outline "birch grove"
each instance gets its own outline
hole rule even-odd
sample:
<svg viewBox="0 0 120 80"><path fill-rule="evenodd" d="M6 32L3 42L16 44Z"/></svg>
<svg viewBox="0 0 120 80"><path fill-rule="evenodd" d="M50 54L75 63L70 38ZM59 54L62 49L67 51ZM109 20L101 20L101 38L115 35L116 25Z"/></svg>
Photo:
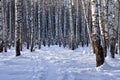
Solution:
<svg viewBox="0 0 120 80"><path fill-rule="evenodd" d="M41 49L42 46L47 46L58 45L61 47L68 48L72 50L74 50L80 46L84 47L85 46L91 47L91 48L96 55L96 66L99 66L103 64L108 53L111 53L111 57L115 59L115 53L119 53L120 55L120 1L118 0L0 0L0 52L6 52L8 48L15 47L16 53L16 57L17 55L18 57L25 46L28 50L29 48L32 53L36 48Z"/></svg>

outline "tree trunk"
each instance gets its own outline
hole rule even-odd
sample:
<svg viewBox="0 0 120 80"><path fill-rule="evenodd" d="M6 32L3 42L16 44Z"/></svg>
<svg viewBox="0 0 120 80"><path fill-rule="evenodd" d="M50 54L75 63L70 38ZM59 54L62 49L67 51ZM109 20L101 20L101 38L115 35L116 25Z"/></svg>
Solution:
<svg viewBox="0 0 120 80"><path fill-rule="evenodd" d="M42 41L44 46L46 46L46 39L45 41L46 37L46 32L45 34L46 30L46 19L45 6L45 0L42 0Z"/></svg>
<svg viewBox="0 0 120 80"><path fill-rule="evenodd" d="M3 43L4 51L7 52L7 37L8 39L7 32L7 1L5 0L3 0Z"/></svg>
<svg viewBox="0 0 120 80"><path fill-rule="evenodd" d="M41 14L40 16L41 12L40 0L38 0L38 47L40 50L41 46Z"/></svg>
<svg viewBox="0 0 120 80"><path fill-rule="evenodd" d="M67 5L66 7L67 2L68 1L64 0L64 32L63 37L64 35L63 46L65 49L66 45L66 41L67 35L66 37L67 34L66 33L67 21L67 16L66 18L67 14Z"/></svg>
<svg viewBox="0 0 120 80"><path fill-rule="evenodd" d="M96 15L98 15L98 13L95 14L96 11L98 6L94 5L98 3L97 2L96 0L94 1L95 0L91 0L92 6L91 4L92 16L92 23L93 33L92 34L93 38L92 36L94 48L96 56L96 65L97 67L102 65L104 62L104 54L102 46L100 42L101 40L98 33L99 29L98 25L97 21L98 23L97 19L98 20ZM95 4L95 2L96 2L96 3Z"/></svg>
<svg viewBox="0 0 120 80"><path fill-rule="evenodd" d="M29 49L30 43L30 0L26 0L25 4L26 2L26 20L27 32L27 49Z"/></svg>
<svg viewBox="0 0 120 80"><path fill-rule="evenodd" d="M73 20L72 15L72 0L69 0L69 17L70 29L70 43L69 48L72 50L76 49L75 48L75 39L74 35L75 37L74 32Z"/></svg>
<svg viewBox="0 0 120 80"><path fill-rule="evenodd" d="M3 5L2 0L0 2L0 52L3 52L3 8L2 3Z"/></svg>
<svg viewBox="0 0 120 80"><path fill-rule="evenodd" d="M20 27L22 27L22 3L21 2L23 1L19 0L15 0L15 21L16 19L15 26L15 42L16 52L16 56L19 56L20 54Z"/></svg>
<svg viewBox="0 0 120 80"><path fill-rule="evenodd" d="M108 23L109 31L109 36L110 44L109 42L110 46L110 50L112 59L113 58L115 57L115 41L116 43L115 39L116 35L115 34L115 24L114 19L115 21L115 17L114 14L115 16L114 11L114 0L109 0L108 11L109 16L108 17L108 21L109 25Z"/></svg>
<svg viewBox="0 0 120 80"><path fill-rule="evenodd" d="M30 51L33 52L34 50L33 51L34 45L34 0L31 0L31 43L30 41L31 46Z"/></svg>
<svg viewBox="0 0 120 80"><path fill-rule="evenodd" d="M118 0L118 43L119 47L118 45L119 49L119 56L120 54L120 0Z"/></svg>
<svg viewBox="0 0 120 80"><path fill-rule="evenodd" d="M21 55L20 52L20 40L19 38L16 42L16 56L20 56Z"/></svg>
<svg viewBox="0 0 120 80"><path fill-rule="evenodd" d="M58 44L59 32L59 26L58 28L59 24L58 26L59 18L59 13L58 15L59 12L58 7L59 9L58 3L59 5L58 0L56 0L55 15L55 44L57 45Z"/></svg>
<svg viewBox="0 0 120 80"><path fill-rule="evenodd" d="M3 52L3 41L0 41L0 52Z"/></svg>

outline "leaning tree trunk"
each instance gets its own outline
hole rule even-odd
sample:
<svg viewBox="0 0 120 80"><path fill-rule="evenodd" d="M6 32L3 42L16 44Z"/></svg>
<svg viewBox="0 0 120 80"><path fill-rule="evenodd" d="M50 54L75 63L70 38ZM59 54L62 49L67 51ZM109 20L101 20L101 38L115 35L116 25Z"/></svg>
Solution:
<svg viewBox="0 0 120 80"><path fill-rule="evenodd" d="M20 54L20 27L22 27L22 2L21 4L22 0L15 0L15 21L16 19L15 24L15 42L16 52L16 56L19 56Z"/></svg>
<svg viewBox="0 0 120 80"><path fill-rule="evenodd" d="M94 2L98 2L95 0L91 0L92 5L91 3L92 17L92 23L93 33L92 34L93 38L92 36L94 48L95 49L96 59L96 65L97 67L102 65L104 62L104 57L103 48L100 42L101 40L99 36L98 30L99 31L98 23L96 22L98 22L96 18L96 14L97 16L98 14L99 13L95 14L95 13L97 9L97 6L94 4L98 4Z"/></svg>

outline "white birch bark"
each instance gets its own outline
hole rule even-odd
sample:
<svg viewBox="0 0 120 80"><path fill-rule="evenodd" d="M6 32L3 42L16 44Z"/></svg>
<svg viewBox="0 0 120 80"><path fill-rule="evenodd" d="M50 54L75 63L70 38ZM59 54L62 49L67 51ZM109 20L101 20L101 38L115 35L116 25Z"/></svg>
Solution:
<svg viewBox="0 0 120 80"><path fill-rule="evenodd" d="M96 65L97 67L103 64L104 62L104 53L103 48L100 42L101 42L101 39L99 35L99 31L98 33L99 30L98 23L99 25L98 21L99 23L98 15L99 17L97 10L97 0L91 0L91 4L92 2L91 6L92 10L91 8L92 12L92 23L93 33L92 34L93 38L92 36L94 48L96 56Z"/></svg>
<svg viewBox="0 0 120 80"><path fill-rule="evenodd" d="M19 56L20 54L20 27L22 27L22 5L21 0L15 0L15 40L16 52L16 56Z"/></svg>
<svg viewBox="0 0 120 80"><path fill-rule="evenodd" d="M85 8L85 2L82 0L83 11L85 20L86 21L87 29L90 41L91 47L93 46L92 40L92 36L90 31L90 27L87 19Z"/></svg>

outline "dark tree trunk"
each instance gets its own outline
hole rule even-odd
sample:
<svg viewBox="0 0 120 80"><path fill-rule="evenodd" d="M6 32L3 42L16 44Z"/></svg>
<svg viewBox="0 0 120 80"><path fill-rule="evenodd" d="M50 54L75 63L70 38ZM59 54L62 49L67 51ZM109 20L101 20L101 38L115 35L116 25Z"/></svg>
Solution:
<svg viewBox="0 0 120 80"><path fill-rule="evenodd" d="M27 49L29 49L29 43L27 41Z"/></svg>
<svg viewBox="0 0 120 80"><path fill-rule="evenodd" d="M1 41L0 44L0 52L3 52L3 41Z"/></svg>
<svg viewBox="0 0 120 80"><path fill-rule="evenodd" d="M110 47L111 57L114 58L115 58L115 38L112 38L111 41Z"/></svg>
<svg viewBox="0 0 120 80"><path fill-rule="evenodd" d="M20 56L21 55L20 52L20 39L18 39L16 43L16 56Z"/></svg>
<svg viewBox="0 0 120 80"><path fill-rule="evenodd" d="M94 46L96 57L96 65L97 67L102 65L104 62L104 53L103 55L104 52L102 46L98 43L96 42L98 41L94 41Z"/></svg>
<svg viewBox="0 0 120 80"><path fill-rule="evenodd" d="M33 38L31 40L31 46L30 51L33 52L34 51L33 48L34 47Z"/></svg>

